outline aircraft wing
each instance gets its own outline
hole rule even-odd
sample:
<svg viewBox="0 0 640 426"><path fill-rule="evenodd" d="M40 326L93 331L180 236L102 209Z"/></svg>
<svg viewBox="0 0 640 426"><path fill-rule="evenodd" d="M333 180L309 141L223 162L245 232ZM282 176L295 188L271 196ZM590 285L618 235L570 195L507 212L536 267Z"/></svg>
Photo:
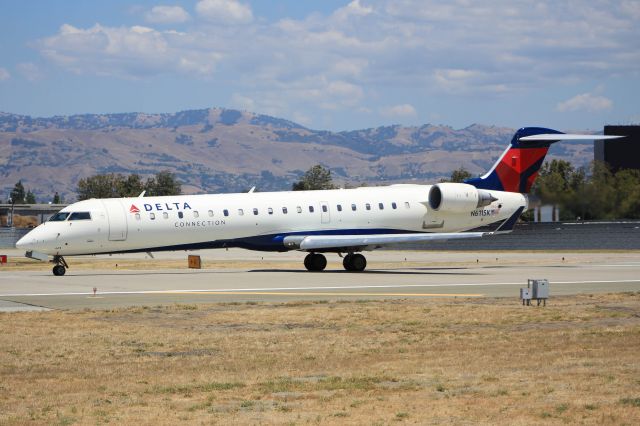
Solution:
<svg viewBox="0 0 640 426"><path fill-rule="evenodd" d="M312 235L306 236L302 235L290 236L284 238L284 244L288 247L306 251L334 249L357 249L359 250L377 248L387 245L396 244L458 239L479 238L492 235L512 232L511 231L525 207L520 207L517 211L500 225L495 231L487 232L416 233L396 234L349 235Z"/></svg>

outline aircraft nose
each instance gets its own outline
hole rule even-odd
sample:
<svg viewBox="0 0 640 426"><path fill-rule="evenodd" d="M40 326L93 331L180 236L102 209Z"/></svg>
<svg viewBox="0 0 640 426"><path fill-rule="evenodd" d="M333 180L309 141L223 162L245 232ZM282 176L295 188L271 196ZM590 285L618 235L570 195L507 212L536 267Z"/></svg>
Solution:
<svg viewBox="0 0 640 426"><path fill-rule="evenodd" d="M31 232L29 232L29 233L25 235L17 241L15 245L17 249L28 249L30 244L34 239L30 236Z"/></svg>

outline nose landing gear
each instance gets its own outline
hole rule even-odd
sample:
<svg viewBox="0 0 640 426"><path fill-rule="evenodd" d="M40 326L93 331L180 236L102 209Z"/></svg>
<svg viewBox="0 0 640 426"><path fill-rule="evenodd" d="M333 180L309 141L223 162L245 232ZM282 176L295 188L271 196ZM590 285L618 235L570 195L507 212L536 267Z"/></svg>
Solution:
<svg viewBox="0 0 640 426"><path fill-rule="evenodd" d="M55 255L51 261L51 262L56 264L53 268L53 274L56 276L63 276L65 273L67 268L69 268L68 264L66 262L63 257L59 255Z"/></svg>

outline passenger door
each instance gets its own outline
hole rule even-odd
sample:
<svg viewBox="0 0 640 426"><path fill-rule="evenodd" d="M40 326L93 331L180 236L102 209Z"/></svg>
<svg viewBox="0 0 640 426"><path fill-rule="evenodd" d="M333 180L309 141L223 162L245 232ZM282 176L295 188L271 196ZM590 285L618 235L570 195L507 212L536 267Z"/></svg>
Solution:
<svg viewBox="0 0 640 426"><path fill-rule="evenodd" d="M117 199L105 199L101 200L107 214L109 226L109 235L108 239L111 241L123 241L127 239L127 219L125 209L121 201Z"/></svg>

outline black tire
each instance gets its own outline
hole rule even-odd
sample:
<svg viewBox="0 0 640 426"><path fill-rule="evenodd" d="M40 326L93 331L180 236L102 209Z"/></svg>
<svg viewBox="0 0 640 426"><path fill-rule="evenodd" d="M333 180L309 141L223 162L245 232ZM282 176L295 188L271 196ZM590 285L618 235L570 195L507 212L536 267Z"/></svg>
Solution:
<svg viewBox="0 0 640 426"><path fill-rule="evenodd" d="M311 253L307 255L304 260L304 264L305 268L309 271L311 271L313 270L313 266L312 262L313 254Z"/></svg>
<svg viewBox="0 0 640 426"><path fill-rule="evenodd" d="M62 276L65 274L66 270L64 266L60 265L57 265L53 267L53 274L56 276Z"/></svg>
<svg viewBox="0 0 640 426"><path fill-rule="evenodd" d="M343 266L346 271L352 271L353 269L352 262L353 254L347 254L343 259Z"/></svg>
<svg viewBox="0 0 640 426"><path fill-rule="evenodd" d="M350 270L358 272L361 272L365 270L367 263L366 259L363 255L358 253L353 255L350 261L351 269Z"/></svg>
<svg viewBox="0 0 640 426"><path fill-rule="evenodd" d="M327 262L327 260L325 256L321 254L313 254L311 263L314 271L322 271L326 268Z"/></svg>

